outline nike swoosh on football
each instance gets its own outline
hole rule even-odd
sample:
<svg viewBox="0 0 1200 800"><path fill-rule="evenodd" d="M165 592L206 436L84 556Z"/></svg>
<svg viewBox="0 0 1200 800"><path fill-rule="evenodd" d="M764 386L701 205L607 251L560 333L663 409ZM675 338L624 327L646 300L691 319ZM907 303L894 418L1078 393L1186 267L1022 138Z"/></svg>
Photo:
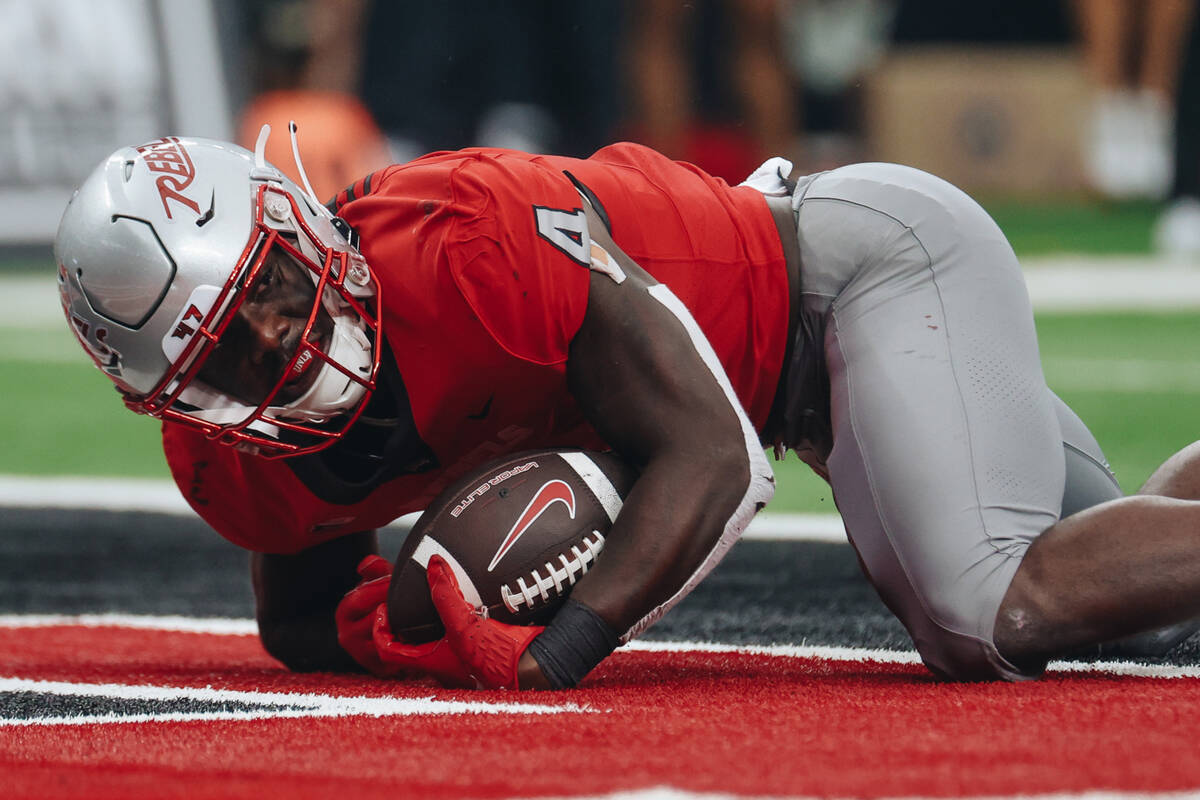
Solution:
<svg viewBox="0 0 1200 800"><path fill-rule="evenodd" d="M575 518L575 498L570 485L563 481L555 479L543 484L531 500L499 547L487 569L489 573L493 571L497 564L519 539L548 508L556 502L561 502L566 505L571 519Z"/></svg>

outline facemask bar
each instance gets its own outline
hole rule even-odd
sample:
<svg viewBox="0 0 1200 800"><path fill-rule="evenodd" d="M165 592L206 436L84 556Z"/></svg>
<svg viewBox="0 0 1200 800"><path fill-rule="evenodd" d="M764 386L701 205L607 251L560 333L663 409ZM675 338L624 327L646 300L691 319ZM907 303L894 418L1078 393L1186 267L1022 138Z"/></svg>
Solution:
<svg viewBox="0 0 1200 800"><path fill-rule="evenodd" d="M256 190L254 230L248 244L198 331L157 386L143 398L127 397L125 402L131 409L199 429L209 438L255 451L266 457L283 457L318 451L335 441L357 420L375 388L382 349L382 337L378 323L381 307L378 282L366 273L373 296L361 299L351 292L363 293L361 262L348 252L327 247L307 224L294 197L263 182ZM257 407L234 402L229 408L206 419L202 411L189 411L179 404L180 397L193 382L207 357L237 313L246 296L246 290L255 283L272 247L282 248L305 269L317 276L314 304L297 347L271 391ZM288 419L288 407L271 405L296 365L306 355L320 361L307 369L320 369L326 364L364 388L364 395L353 410L330 425ZM327 291L331 291L362 320L373 339L369 376L356 375L334 359L310 337ZM265 203L270 195L286 198L298 233L325 255L320 267L264 220ZM303 441L293 442L278 439L281 430L290 432ZM344 283L349 275L354 275L359 288L353 290ZM214 421L213 416L224 417L223 422Z"/></svg>

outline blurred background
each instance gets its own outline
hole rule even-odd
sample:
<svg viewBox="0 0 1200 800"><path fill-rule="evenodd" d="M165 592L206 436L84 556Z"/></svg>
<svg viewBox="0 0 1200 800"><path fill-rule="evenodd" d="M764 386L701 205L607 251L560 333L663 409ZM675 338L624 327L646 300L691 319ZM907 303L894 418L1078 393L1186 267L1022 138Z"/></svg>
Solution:
<svg viewBox="0 0 1200 800"><path fill-rule="evenodd" d="M1200 390L1200 34L1192 0L974 0L485 0L432 3L332 0L0 0L0 369L0 392L8 411L0 423L0 474L166 476L153 422L129 416L65 331L54 290L50 243L70 191L113 149L173 133L231 139L251 147L260 125L297 119L307 169L318 193L327 197L371 169L435 150L484 145L584 156L614 139L638 140L736 183L769 155L785 155L807 172L863 160L897 161L937 173L976 195L1005 229L1028 272L1049 380L1096 431L1128 490L1135 489L1157 463L1194 437L1194 404ZM803 510L833 510L820 484L799 483L775 505ZM275 135L268 157L286 171L294 171L286 135Z"/></svg>

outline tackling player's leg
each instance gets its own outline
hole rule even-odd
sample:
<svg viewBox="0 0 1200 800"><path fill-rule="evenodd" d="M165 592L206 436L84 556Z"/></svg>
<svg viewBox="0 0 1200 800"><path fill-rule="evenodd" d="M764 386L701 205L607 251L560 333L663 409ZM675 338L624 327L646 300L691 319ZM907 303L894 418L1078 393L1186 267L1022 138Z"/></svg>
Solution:
<svg viewBox="0 0 1200 800"><path fill-rule="evenodd" d="M1158 469L1138 495L1099 505L1064 519L1043 533L1029 548L1001 604L995 627L995 644L1005 657L1017 664L1034 664L1071 650L1176 623L1187 623L1200 613L1200 441L1179 452ZM1194 625L1186 624L1162 635L1185 636Z"/></svg>

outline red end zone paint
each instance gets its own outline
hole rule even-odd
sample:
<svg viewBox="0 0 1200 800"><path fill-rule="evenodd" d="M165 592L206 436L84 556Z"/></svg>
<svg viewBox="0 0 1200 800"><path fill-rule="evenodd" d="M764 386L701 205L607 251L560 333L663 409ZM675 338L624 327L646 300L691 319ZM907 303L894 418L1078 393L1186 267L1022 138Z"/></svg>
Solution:
<svg viewBox="0 0 1200 800"><path fill-rule="evenodd" d="M492 714L280 719L0 727L0 781L6 797L310 797L385 798L498 797L587 794L668 785L691 791L762 795L896 796L1005 795L1096 790L1165 791L1200 788L1200 678L1158 679L1064 673L1030 684L940 684L917 665L842 662L733 653L618 653L574 693L450 692L425 684L385 682L360 677L288 674L263 653L255 638L123 629L60 627L0 630L0 676L49 680L359 696L586 705L595 712L550 715Z"/></svg>

